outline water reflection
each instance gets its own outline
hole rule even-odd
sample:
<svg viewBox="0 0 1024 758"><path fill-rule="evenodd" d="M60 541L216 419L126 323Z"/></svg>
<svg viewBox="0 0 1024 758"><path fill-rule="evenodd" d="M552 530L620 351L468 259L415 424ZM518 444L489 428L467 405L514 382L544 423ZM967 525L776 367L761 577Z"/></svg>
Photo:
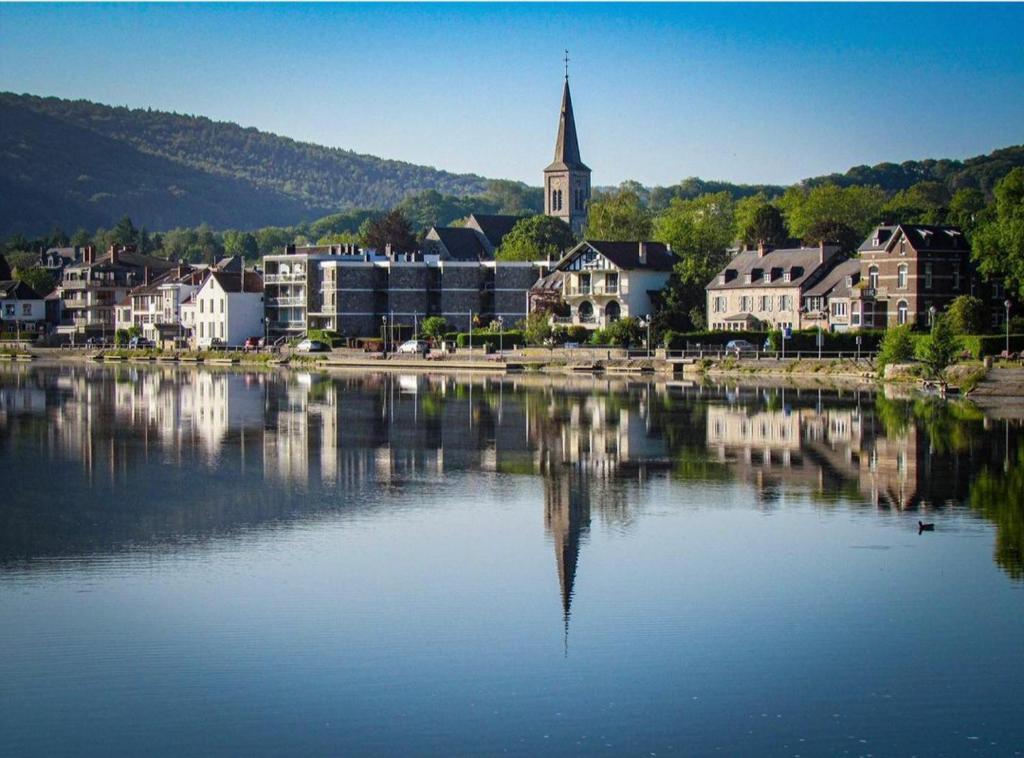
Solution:
<svg viewBox="0 0 1024 758"><path fill-rule="evenodd" d="M355 515L382 507L416 507L409 493L463 472L543 479L543 525L553 547L567 630L580 555L594 516L615 529L629 530L638 518L635 492L656 480L674 483L744 483L765 511L781 507L787 495L801 494L818 502L886 512L968 509L997 526L995 560L1012 578L1023 579L1024 463L1019 421L993 421L967 405L892 398L866 391L810 390L592 378L344 375L85 366L51 368L12 366L0 368L0 472L6 482L31 482L34 486L12 488L0 508L0 563L28 571L40 560L187 543L341 510Z"/></svg>

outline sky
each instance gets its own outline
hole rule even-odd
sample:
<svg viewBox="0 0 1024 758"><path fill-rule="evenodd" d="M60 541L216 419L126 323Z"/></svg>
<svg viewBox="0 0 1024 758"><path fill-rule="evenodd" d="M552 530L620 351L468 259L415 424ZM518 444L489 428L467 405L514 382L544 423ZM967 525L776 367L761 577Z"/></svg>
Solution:
<svg viewBox="0 0 1024 758"><path fill-rule="evenodd" d="M926 158L965 158L1024 141L1024 5L982 4L698 4L523 4L0 5L0 89L209 116L302 140L451 170L539 184L554 145L563 76L563 49L568 48L570 81L582 155L599 187L631 179L665 186L691 176L749 183L786 183L863 164Z"/></svg>

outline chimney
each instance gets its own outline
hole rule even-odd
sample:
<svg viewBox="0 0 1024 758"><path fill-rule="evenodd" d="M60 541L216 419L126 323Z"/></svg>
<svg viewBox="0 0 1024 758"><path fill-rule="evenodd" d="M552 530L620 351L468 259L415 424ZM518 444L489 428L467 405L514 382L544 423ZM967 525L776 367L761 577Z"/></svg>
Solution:
<svg viewBox="0 0 1024 758"><path fill-rule="evenodd" d="M826 258L826 248L825 241L823 238L819 243L819 263L824 263Z"/></svg>
<svg viewBox="0 0 1024 758"><path fill-rule="evenodd" d="M144 266L143 275L143 283L146 285L150 284L151 280L151 271L149 266Z"/></svg>
<svg viewBox="0 0 1024 758"><path fill-rule="evenodd" d="M386 243L385 248L385 256L389 259L393 258L392 257L392 247L391 243Z"/></svg>
<svg viewBox="0 0 1024 758"><path fill-rule="evenodd" d="M296 255L296 246L293 244L286 245L285 254L288 255Z"/></svg>
<svg viewBox="0 0 1024 758"><path fill-rule="evenodd" d="M109 248L110 263L113 265L117 264L119 259L119 250L117 245L111 245Z"/></svg>
<svg viewBox="0 0 1024 758"><path fill-rule="evenodd" d="M83 255L82 259L84 264L92 264L94 261L94 253L95 249L93 245L89 244L91 245L86 245L83 249Z"/></svg>
<svg viewBox="0 0 1024 758"><path fill-rule="evenodd" d="M640 266L647 266L647 241L640 241L638 244L638 257Z"/></svg>
<svg viewBox="0 0 1024 758"><path fill-rule="evenodd" d="M757 250L759 258L763 258L766 253L766 246L764 240L759 240L758 243Z"/></svg>

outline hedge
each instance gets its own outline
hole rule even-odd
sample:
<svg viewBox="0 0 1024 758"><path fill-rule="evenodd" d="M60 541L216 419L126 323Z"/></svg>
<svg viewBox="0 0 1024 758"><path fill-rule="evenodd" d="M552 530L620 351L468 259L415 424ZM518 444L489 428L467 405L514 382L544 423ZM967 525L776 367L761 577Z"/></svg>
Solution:
<svg viewBox="0 0 1024 758"><path fill-rule="evenodd" d="M745 340L761 350L766 339L770 339L776 345L780 332L754 331L743 331L725 331L665 332L661 343L671 349L682 349L699 344L708 347L721 347L733 340ZM864 351L876 351L885 330L862 330L860 331L836 332L823 331L824 341L823 350L832 352L857 350L856 337L861 337L860 349ZM793 331L792 337L786 340L786 351L811 351L817 349L818 330L814 329Z"/></svg>
<svg viewBox="0 0 1024 758"><path fill-rule="evenodd" d="M965 335L958 338L963 349L971 354L973 358L980 359L986 356L1000 355L1006 348L1006 334L1002 335ZM1010 334L1010 352L1019 352L1024 350L1024 334Z"/></svg>
<svg viewBox="0 0 1024 758"><path fill-rule="evenodd" d="M324 329L310 329L307 333L308 339L325 343L333 348L346 345L346 341L344 337L336 331Z"/></svg>
<svg viewBox="0 0 1024 758"><path fill-rule="evenodd" d="M505 331L501 333L488 331L474 331L472 333L472 344L473 348L487 346L495 349L499 348L499 343L506 348L510 348L515 345L525 345L525 339L522 331L516 330ZM457 347L470 347L470 333L457 333L456 338Z"/></svg>

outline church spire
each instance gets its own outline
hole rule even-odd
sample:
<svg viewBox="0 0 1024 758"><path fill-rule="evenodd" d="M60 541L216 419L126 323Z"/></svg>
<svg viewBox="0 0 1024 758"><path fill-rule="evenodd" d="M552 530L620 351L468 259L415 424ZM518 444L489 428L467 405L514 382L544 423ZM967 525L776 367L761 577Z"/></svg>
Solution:
<svg viewBox="0 0 1024 758"><path fill-rule="evenodd" d="M588 170L581 160L567 73L563 89L562 102L555 148L554 161L548 168L579 169Z"/></svg>

